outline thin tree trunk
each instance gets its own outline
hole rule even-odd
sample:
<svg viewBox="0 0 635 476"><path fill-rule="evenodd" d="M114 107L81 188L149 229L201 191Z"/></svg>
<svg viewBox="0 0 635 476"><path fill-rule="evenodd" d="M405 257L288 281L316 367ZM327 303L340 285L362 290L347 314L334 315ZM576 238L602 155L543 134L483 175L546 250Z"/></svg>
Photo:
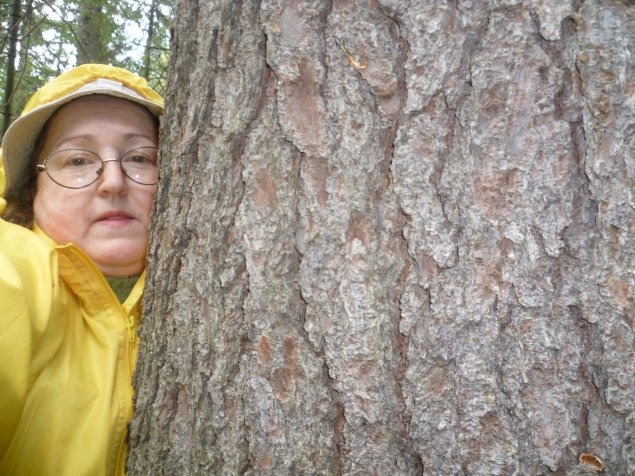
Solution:
<svg viewBox="0 0 635 476"><path fill-rule="evenodd" d="M102 14L102 5L100 0L84 0L80 3L79 12L79 17L77 35L78 44L76 65L101 62L103 57L102 46L100 38L100 18Z"/></svg>
<svg viewBox="0 0 635 476"><path fill-rule="evenodd" d="M16 53L18 40L18 27L20 22L21 8L21 0L13 0L10 25L8 34L9 38L9 42L7 56L4 94L2 133L2 137L12 122L12 98L14 90Z"/></svg>
<svg viewBox="0 0 635 476"><path fill-rule="evenodd" d="M596 474L578 459L584 453L603 460L606 475L635 474L635 274L635 87L635 9L618 0L444 1L208 1L178 3L163 127L160 178L154 210L139 355L134 380L136 403L131 425L127 474L273 474L425 475Z"/></svg>
<svg viewBox="0 0 635 476"><path fill-rule="evenodd" d="M157 0L152 0L152 1L148 17L148 25L147 40L144 55L144 62L142 74L144 78L148 79L150 74L150 67L151 55L150 55L153 42L154 34L154 27L155 11L157 7Z"/></svg>

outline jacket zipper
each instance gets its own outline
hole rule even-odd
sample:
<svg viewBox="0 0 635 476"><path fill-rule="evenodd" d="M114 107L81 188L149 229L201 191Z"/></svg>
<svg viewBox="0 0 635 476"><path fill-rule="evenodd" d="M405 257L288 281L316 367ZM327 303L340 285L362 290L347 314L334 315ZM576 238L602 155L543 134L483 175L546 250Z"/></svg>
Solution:
<svg viewBox="0 0 635 476"><path fill-rule="evenodd" d="M135 333L134 324L137 304L129 311L130 315L126 316L125 312L117 299L112 292L111 297L120 306L122 319L123 318L128 335L124 340L124 368L126 387L127 393L132 393L131 388L131 384L133 369L131 344L135 341ZM119 442L114 471L115 476L125 476L125 444L128 433L128 422L132 415L132 407L124 408L126 423L123 429L122 436ZM101 272L97 268L95 264L89 259L77 247L72 254L82 262L85 267L93 269L93 275L101 276ZM102 279L103 283L107 289L110 287L103 276ZM132 394L128 398L132 401Z"/></svg>
<svg viewBox="0 0 635 476"><path fill-rule="evenodd" d="M119 444L117 456L115 472L115 476L125 476L125 458L124 443L128 433L127 428L127 424L124 429L123 436Z"/></svg>
<svg viewBox="0 0 635 476"><path fill-rule="evenodd" d="M129 316L124 316L125 321L128 334L128 338L124 340L124 353L125 367L127 371L125 376L129 386L131 385L132 373L133 372L131 358L132 351L131 346L135 339L134 322L134 307L130 312ZM115 470L115 476L125 476L125 442L128 435L128 423L126 423L119 445L117 456L117 464ZM126 417L126 421L129 421L131 417L131 408Z"/></svg>
<svg viewBox="0 0 635 476"><path fill-rule="evenodd" d="M127 318L126 319L126 326L128 330L129 343L133 343L135 340L134 319L134 313L133 313ZM132 372L132 368L130 365L130 361L129 364L129 368L131 374Z"/></svg>

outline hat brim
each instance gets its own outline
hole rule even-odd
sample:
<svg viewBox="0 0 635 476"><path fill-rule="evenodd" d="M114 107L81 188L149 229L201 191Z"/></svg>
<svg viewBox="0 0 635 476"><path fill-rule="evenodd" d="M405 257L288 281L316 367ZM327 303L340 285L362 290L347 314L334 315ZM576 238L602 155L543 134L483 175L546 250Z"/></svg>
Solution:
<svg viewBox="0 0 635 476"><path fill-rule="evenodd" d="M5 172L7 186L13 182L30 158L33 151L34 144L42 128L54 112L65 104L80 97L97 94L111 96L129 100L144 106L158 118L162 115L163 110L161 106L144 98L132 90L124 87L116 89L102 81L86 84L77 90L63 97L40 106L15 120L7 130L2 141L2 160Z"/></svg>

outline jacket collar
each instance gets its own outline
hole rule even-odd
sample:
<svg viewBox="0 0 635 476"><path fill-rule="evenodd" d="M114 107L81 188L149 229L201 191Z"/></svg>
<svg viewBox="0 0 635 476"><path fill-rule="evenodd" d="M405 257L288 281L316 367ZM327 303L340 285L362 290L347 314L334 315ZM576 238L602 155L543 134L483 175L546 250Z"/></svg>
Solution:
<svg viewBox="0 0 635 476"><path fill-rule="evenodd" d="M94 307L95 311L106 308L116 308L120 305L102 273L88 256L74 244L58 245L34 223L32 231L49 246L56 251L58 258L59 275L75 294L81 298L89 311ZM129 296L122 305L127 315L140 300L142 296L145 274L144 270Z"/></svg>

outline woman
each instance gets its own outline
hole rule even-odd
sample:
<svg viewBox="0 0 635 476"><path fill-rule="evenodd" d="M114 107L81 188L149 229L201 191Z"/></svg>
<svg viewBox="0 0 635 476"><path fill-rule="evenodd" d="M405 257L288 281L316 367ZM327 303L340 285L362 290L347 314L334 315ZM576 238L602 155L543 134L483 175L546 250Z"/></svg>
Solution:
<svg viewBox="0 0 635 476"><path fill-rule="evenodd" d="M132 410L131 376L134 368L150 214L157 175L158 120L164 103L142 78L122 69L101 65L83 65L56 78L37 92L3 138L2 148L6 185L5 201L0 222L0 475L98 475L123 474L127 426Z"/></svg>

